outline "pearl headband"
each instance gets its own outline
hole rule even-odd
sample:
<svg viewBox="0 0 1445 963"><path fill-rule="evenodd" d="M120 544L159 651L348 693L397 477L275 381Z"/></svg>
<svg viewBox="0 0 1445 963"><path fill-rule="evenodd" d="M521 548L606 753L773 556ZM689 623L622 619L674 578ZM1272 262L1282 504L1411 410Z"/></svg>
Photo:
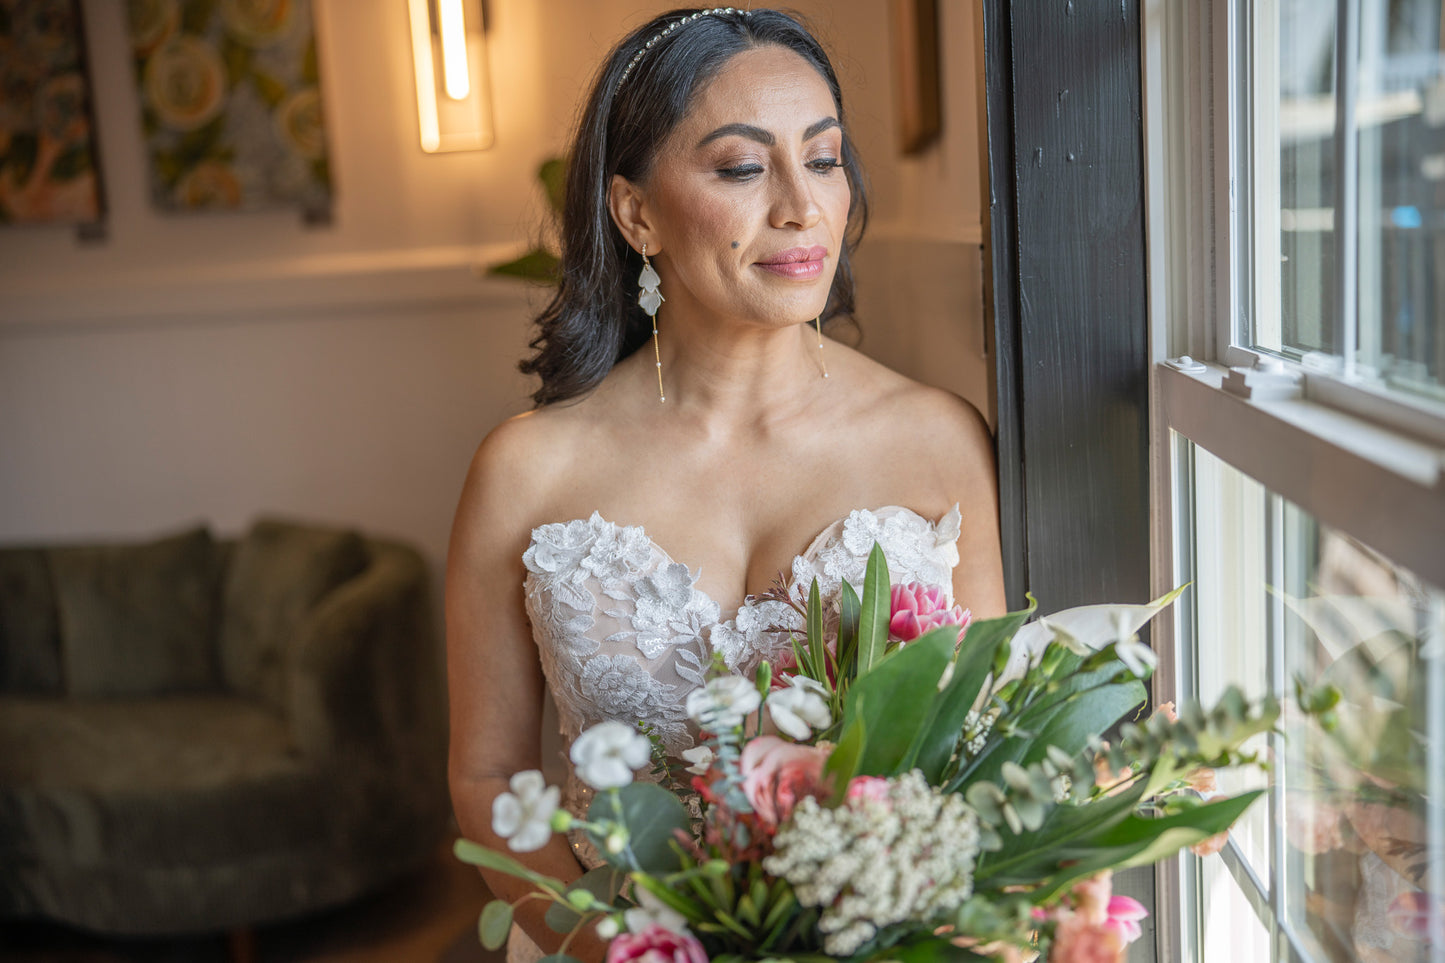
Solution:
<svg viewBox="0 0 1445 963"><path fill-rule="evenodd" d="M639 48L622 73L614 90L614 95L619 91L634 68L644 56L646 52L676 30L705 16L724 14L736 14L749 15L749 10L731 7L717 7L698 11L674 21L646 42L643 47Z"/></svg>

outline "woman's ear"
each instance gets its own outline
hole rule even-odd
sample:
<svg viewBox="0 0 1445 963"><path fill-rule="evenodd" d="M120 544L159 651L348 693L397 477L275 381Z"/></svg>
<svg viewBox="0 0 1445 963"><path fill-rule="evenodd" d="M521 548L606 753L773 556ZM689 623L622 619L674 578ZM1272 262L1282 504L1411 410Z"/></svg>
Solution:
<svg viewBox="0 0 1445 963"><path fill-rule="evenodd" d="M620 175L614 174L609 187L608 203L610 215L625 239L636 250L641 250L645 244L651 257L662 250L662 245L648 218L644 196L641 189Z"/></svg>

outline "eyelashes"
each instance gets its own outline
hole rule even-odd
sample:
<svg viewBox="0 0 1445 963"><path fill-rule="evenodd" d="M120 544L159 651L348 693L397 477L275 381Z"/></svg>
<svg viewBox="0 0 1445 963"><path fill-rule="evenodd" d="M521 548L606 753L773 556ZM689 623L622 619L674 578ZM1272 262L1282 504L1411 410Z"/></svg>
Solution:
<svg viewBox="0 0 1445 963"><path fill-rule="evenodd" d="M740 183L752 180L766 172L764 166L759 164L741 164L737 166L718 168L716 172L719 177L725 180ZM804 165L813 173L825 176L846 165L840 158L825 157L809 161Z"/></svg>

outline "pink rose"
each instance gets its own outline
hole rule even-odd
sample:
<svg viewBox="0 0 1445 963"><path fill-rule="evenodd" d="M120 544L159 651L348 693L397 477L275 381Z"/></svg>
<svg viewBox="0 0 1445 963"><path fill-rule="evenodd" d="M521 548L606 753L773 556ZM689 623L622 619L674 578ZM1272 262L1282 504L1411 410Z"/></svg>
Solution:
<svg viewBox="0 0 1445 963"><path fill-rule="evenodd" d="M1112 895L1112 870L1104 870L1073 885L1069 894L1068 903L1077 914L1093 925L1102 925L1107 921L1109 905Z"/></svg>
<svg viewBox="0 0 1445 963"><path fill-rule="evenodd" d="M691 935L678 935L654 923L638 934L621 933L612 940L607 949L606 963L708 963L708 956L699 941Z"/></svg>
<svg viewBox="0 0 1445 963"><path fill-rule="evenodd" d="M762 823L768 830L775 830L780 823L786 820L799 800L823 791L823 767L830 749L791 743L776 736L758 736L744 746L740 759L740 770L743 777L743 792Z"/></svg>
<svg viewBox="0 0 1445 963"><path fill-rule="evenodd" d="M1074 913L1060 921L1055 932L1053 945L1049 957L1050 963L1118 963L1125 946L1123 938L1107 925L1090 923L1082 914Z"/></svg>
<svg viewBox="0 0 1445 963"><path fill-rule="evenodd" d="M971 612L957 605L950 606L945 589L940 586L910 582L893 586L891 592L890 637L901 642L910 641L933 629L946 625L958 625L960 638L971 621Z"/></svg>
<svg viewBox="0 0 1445 963"><path fill-rule="evenodd" d="M856 800L883 803L888 800L888 781L882 777L864 776L857 776L850 781L846 793L846 800L851 801Z"/></svg>

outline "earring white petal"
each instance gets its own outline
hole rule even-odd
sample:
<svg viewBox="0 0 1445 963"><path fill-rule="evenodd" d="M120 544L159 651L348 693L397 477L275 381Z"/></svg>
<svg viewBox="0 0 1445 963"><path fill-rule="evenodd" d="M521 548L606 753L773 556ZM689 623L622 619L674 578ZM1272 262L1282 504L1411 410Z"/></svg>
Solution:
<svg viewBox="0 0 1445 963"><path fill-rule="evenodd" d="M647 257L647 246L644 241L641 253L645 265L637 280L641 289L638 299L639 304L652 321L652 338L654 347L660 404L666 400L663 389L662 374L656 314L661 304L665 299L660 292L660 278Z"/></svg>

